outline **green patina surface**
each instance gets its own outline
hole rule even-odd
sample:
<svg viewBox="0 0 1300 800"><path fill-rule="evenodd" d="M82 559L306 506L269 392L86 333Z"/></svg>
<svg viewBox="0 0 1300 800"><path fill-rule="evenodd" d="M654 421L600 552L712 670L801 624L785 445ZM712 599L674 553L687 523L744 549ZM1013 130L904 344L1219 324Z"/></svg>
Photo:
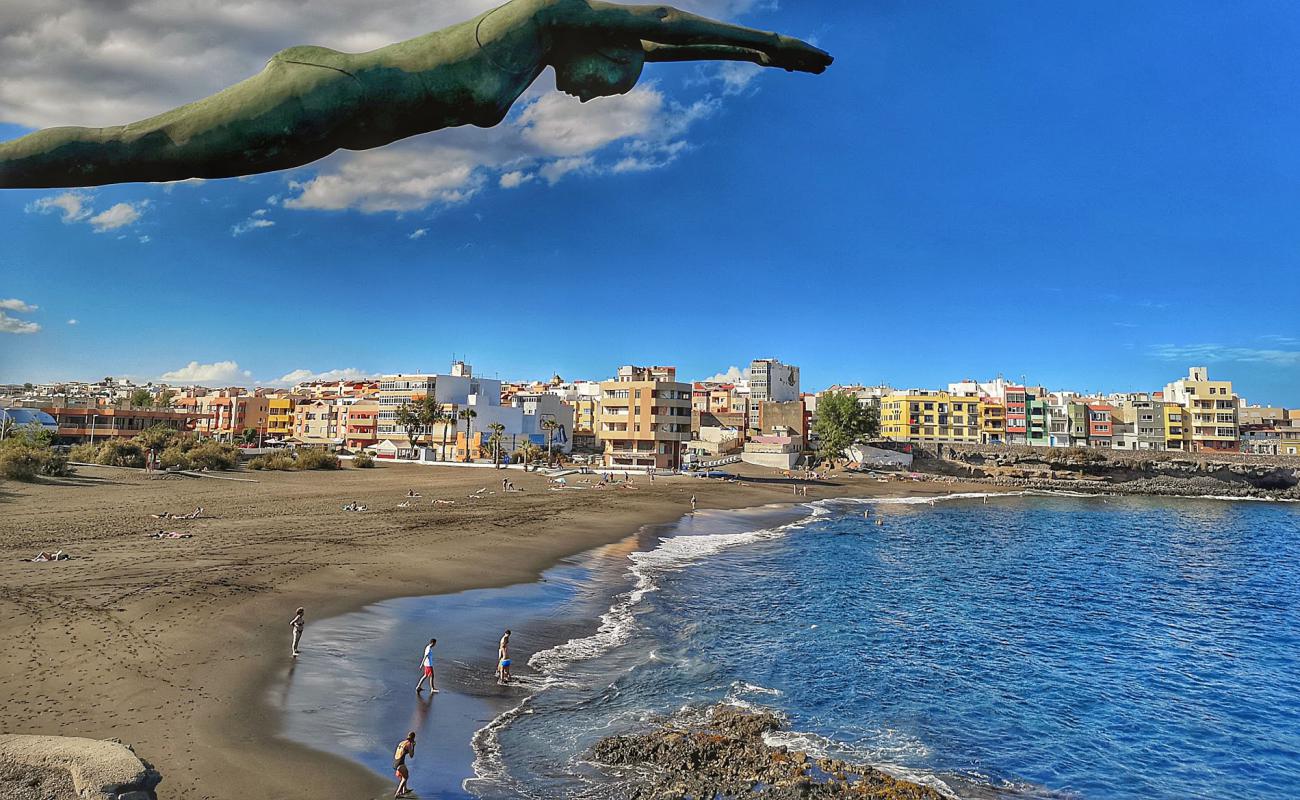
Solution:
<svg viewBox="0 0 1300 800"><path fill-rule="evenodd" d="M64 127L45 129L0 145L0 188L48 188L251 175L305 165L340 149L365 150L425 132L465 125L488 127L500 123L516 100L548 65L556 69L557 87L584 100L627 92L636 84L646 61L741 60L796 71L820 73L832 62L829 55L798 40L706 19L663 6L624 6L587 0L515 0L464 23L365 53L351 54L314 46L292 47L274 55L260 73L211 96L138 122L105 128Z"/></svg>

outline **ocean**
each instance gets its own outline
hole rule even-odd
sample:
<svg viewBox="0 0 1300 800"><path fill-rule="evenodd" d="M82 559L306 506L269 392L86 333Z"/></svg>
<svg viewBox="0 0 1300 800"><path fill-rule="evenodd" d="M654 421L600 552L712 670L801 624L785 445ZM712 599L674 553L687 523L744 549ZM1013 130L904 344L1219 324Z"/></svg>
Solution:
<svg viewBox="0 0 1300 800"><path fill-rule="evenodd" d="M1199 499L1032 496L955 496L938 500L829 501L735 512L705 511L565 562L533 584L393 601L308 626L302 657L271 697L284 711L284 736L390 774L391 751L408 729L420 735L411 784L422 798L616 798L627 794L585 756L603 736L638 730L666 715L720 701L778 711L788 724L773 742L874 765L964 798L1286 798L1300 794L1300 505ZM420 651L430 636L439 638L439 695L415 696ZM510 626L519 684L500 688L491 679L496 638Z"/></svg>

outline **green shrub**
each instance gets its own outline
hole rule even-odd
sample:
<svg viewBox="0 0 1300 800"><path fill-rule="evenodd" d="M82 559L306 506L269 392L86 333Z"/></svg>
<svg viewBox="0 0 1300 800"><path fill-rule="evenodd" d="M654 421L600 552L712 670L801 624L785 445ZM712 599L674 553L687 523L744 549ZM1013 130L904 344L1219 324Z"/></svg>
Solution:
<svg viewBox="0 0 1300 800"><path fill-rule="evenodd" d="M298 468L305 470L336 470L340 468L340 459L334 454L321 450L307 450L299 453L297 458Z"/></svg>
<svg viewBox="0 0 1300 800"><path fill-rule="evenodd" d="M110 440L103 443L100 447L97 462L102 465L141 468L145 467L145 452L137 441Z"/></svg>
<svg viewBox="0 0 1300 800"><path fill-rule="evenodd" d="M298 469L295 459L288 451L278 451L272 453L256 456L248 463L249 469L260 470L270 470L289 471Z"/></svg>
<svg viewBox="0 0 1300 800"><path fill-rule="evenodd" d="M20 441L14 440L14 444L7 444L0 452L0 476L9 479L21 481L33 481L40 470L42 461L35 448Z"/></svg>
<svg viewBox="0 0 1300 800"><path fill-rule="evenodd" d="M71 461L83 463L99 463L100 451L101 448L99 444L94 444L84 443L73 446L70 450L68 456Z"/></svg>
<svg viewBox="0 0 1300 800"><path fill-rule="evenodd" d="M22 481L32 481L39 475L58 477L70 474L67 457L47 444L37 443L21 437L14 437L0 442L0 477Z"/></svg>
<svg viewBox="0 0 1300 800"><path fill-rule="evenodd" d="M173 446L166 449L159 455L158 464L160 467L165 469L175 467L187 470L191 468L191 463L190 459L184 451L178 446Z"/></svg>
<svg viewBox="0 0 1300 800"><path fill-rule="evenodd" d="M220 443L213 441L205 441L184 451L194 469L228 470L235 469L238 463L239 451L234 445Z"/></svg>
<svg viewBox="0 0 1300 800"><path fill-rule="evenodd" d="M352 460L353 467L360 468L373 468L375 465L375 461L374 457L366 453L357 453Z"/></svg>

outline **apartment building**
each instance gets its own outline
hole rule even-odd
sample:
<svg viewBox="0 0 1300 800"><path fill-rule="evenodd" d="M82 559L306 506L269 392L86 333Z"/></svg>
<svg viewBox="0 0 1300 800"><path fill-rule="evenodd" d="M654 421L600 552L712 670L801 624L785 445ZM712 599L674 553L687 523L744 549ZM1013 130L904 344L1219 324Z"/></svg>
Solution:
<svg viewBox="0 0 1300 800"><path fill-rule="evenodd" d="M286 395L267 397L267 414L264 435L269 438L287 438L293 434L293 414L296 403L294 397Z"/></svg>
<svg viewBox="0 0 1300 800"><path fill-rule="evenodd" d="M801 397L799 367L784 364L776 359L757 359L751 362L748 371L749 398L748 405L748 427L754 431L760 428L759 407L762 402L787 402L797 400Z"/></svg>
<svg viewBox="0 0 1300 800"><path fill-rule="evenodd" d="M185 410L137 409L109 406L89 406L83 407L51 406L40 409L56 421L58 439L64 443L74 443L102 441L109 438L131 438L152 427L160 426L179 431L193 431L206 417L201 413Z"/></svg>
<svg viewBox="0 0 1300 800"><path fill-rule="evenodd" d="M994 397L986 396L980 398L979 406L980 424L980 442L984 444L1002 444L1006 442L1006 408L1002 401Z"/></svg>
<svg viewBox="0 0 1300 800"><path fill-rule="evenodd" d="M975 396L954 396L946 392L915 391L907 393L892 394L881 399L881 435L897 441L980 444L982 431L980 420L980 398Z"/></svg>
<svg viewBox="0 0 1300 800"><path fill-rule="evenodd" d="M200 395L192 394L173 399L171 407L193 413L199 416L195 431L201 435L224 440L238 439L247 429L262 434L268 423L269 401L267 397L237 393L228 389L220 392Z"/></svg>
<svg viewBox="0 0 1300 800"><path fill-rule="evenodd" d="M691 384L676 381L676 368L659 366L641 367L628 365L619 368L616 378L601 383L601 406L599 434L604 443L604 465L612 467L629 466L677 469L681 467L684 446L691 438Z"/></svg>
<svg viewBox="0 0 1300 800"><path fill-rule="evenodd" d="M1045 391L1040 387L1014 386L1006 386L1005 393L1007 442L1011 444L1042 446L1048 444L1047 425L1047 408L1044 399Z"/></svg>
<svg viewBox="0 0 1300 800"><path fill-rule="evenodd" d="M1184 428L1190 428L1190 449L1194 452L1237 451L1239 447L1238 408L1240 400L1233 390L1232 382L1210 380L1207 367L1190 367L1187 377L1166 385L1163 395L1164 399L1183 407L1186 418Z"/></svg>
<svg viewBox="0 0 1300 800"><path fill-rule="evenodd" d="M1108 403L1102 402L1086 403L1088 426L1088 446L1098 448L1112 448L1114 433L1112 416L1115 408Z"/></svg>
<svg viewBox="0 0 1300 800"><path fill-rule="evenodd" d="M1165 450L1167 446L1165 403L1151 393L1130 393L1122 395L1115 405L1115 436L1112 444L1116 449Z"/></svg>

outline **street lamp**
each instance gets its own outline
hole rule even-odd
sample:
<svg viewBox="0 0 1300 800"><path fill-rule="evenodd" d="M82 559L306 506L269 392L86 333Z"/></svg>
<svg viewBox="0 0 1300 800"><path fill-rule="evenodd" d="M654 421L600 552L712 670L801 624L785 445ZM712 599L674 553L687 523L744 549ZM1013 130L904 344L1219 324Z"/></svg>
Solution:
<svg viewBox="0 0 1300 800"><path fill-rule="evenodd" d="M98 416L97 414L92 414L91 417L92 421L90 442L93 446L95 437L96 423Z"/></svg>

